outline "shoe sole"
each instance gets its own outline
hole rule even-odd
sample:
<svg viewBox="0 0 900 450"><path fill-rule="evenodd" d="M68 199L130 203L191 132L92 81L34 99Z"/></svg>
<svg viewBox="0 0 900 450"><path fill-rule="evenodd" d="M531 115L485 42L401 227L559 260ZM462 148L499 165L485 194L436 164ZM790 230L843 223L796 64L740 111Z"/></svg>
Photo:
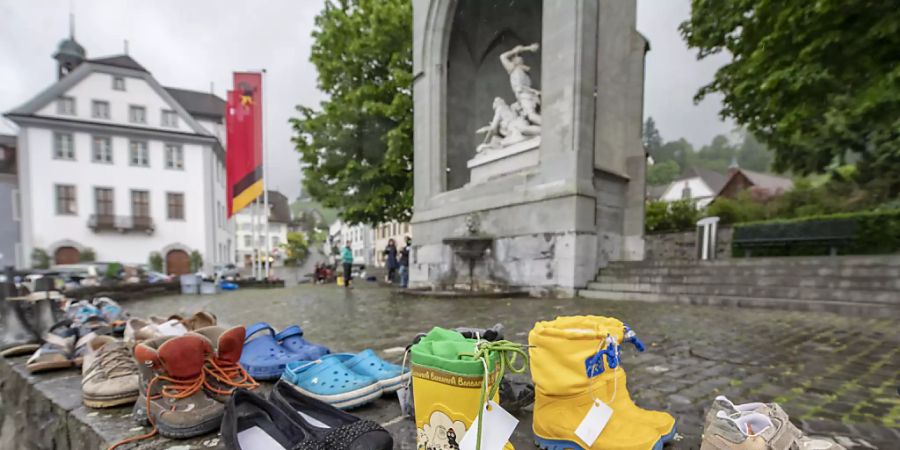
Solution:
<svg viewBox="0 0 900 450"><path fill-rule="evenodd" d="M259 381L270 381L279 379L284 372L286 364L270 367L249 366L251 367L242 365L253 379Z"/></svg>
<svg viewBox="0 0 900 450"><path fill-rule="evenodd" d="M0 351L0 356L7 358L9 357L18 356L35 352L40 346L37 342L32 344L24 344L11 347L1 352Z"/></svg>
<svg viewBox="0 0 900 450"><path fill-rule="evenodd" d="M83 396L83 401L84 405L90 408L105 408L127 404L136 402L139 396L138 392L137 393L129 394L117 396L99 397L93 397Z"/></svg>
<svg viewBox="0 0 900 450"><path fill-rule="evenodd" d="M220 429L222 420L222 414L194 426L182 428L174 428L158 421L156 425L159 435L171 439L186 439L204 435ZM147 400L141 401L141 396L139 395L132 412L132 416L136 422L144 426L151 426L146 409L143 405Z"/></svg>
<svg viewBox="0 0 900 450"><path fill-rule="evenodd" d="M31 373L37 373L46 371L55 370L65 369L73 367L73 362L70 360L66 361L60 361L39 363L35 363L26 365L26 369Z"/></svg>
<svg viewBox="0 0 900 450"><path fill-rule="evenodd" d="M558 440L542 438L535 435L534 443L537 447L543 450L589 450L572 441L564 440ZM674 426L672 430L668 435L663 436L656 442L652 448L652 450L662 450L665 442L667 442L673 438L675 434Z"/></svg>
<svg viewBox="0 0 900 450"><path fill-rule="evenodd" d="M316 399L329 404L339 409L351 409L372 402L381 396L383 392L380 386L376 383L361 389L341 394L333 395L321 395L310 392L292 383L288 379L283 379L287 384L302 395Z"/></svg>
<svg viewBox="0 0 900 450"><path fill-rule="evenodd" d="M408 371L407 373L400 375L396 377L384 380L380 380L376 383L382 388L383 393L393 393L397 391L401 388L409 381L411 375Z"/></svg>

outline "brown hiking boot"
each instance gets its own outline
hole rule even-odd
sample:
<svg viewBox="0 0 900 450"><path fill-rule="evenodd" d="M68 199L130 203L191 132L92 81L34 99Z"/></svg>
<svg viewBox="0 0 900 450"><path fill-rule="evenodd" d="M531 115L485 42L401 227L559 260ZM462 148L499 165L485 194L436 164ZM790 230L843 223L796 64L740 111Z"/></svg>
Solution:
<svg viewBox="0 0 900 450"><path fill-rule="evenodd" d="M132 403L139 397L139 378L136 364L131 354L123 342L108 336L97 336L87 344L82 371L82 391L83 401L86 406L94 408L102 408Z"/></svg>
<svg viewBox="0 0 900 450"><path fill-rule="evenodd" d="M204 367L205 375L204 388L209 396L221 402L226 402L236 388L254 389L260 385L251 377L239 363L242 352L245 335L245 327L239 326L228 329L217 326L209 326L190 333L202 336L210 341L213 351L207 360Z"/></svg>
<svg viewBox="0 0 900 450"><path fill-rule="evenodd" d="M134 416L136 420L153 424L163 437L181 439L207 434L219 428L223 412L222 405L209 397L204 391L204 364L212 352L210 341L195 334L173 337L161 337L138 344L134 349L134 356L139 368L141 387L140 395L135 405Z"/></svg>

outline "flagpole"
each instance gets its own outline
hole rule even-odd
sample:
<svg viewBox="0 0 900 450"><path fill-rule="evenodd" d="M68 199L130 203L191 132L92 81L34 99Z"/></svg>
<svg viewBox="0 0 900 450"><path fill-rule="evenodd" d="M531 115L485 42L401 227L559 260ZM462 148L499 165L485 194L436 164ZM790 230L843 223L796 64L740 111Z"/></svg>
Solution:
<svg viewBox="0 0 900 450"><path fill-rule="evenodd" d="M254 199L251 205L251 215L252 237L252 243L251 247L252 257L252 275L254 280L258 280L258 249L257 226L257 199Z"/></svg>
<svg viewBox="0 0 900 450"><path fill-rule="evenodd" d="M268 107L267 96L268 87L265 82L267 72L265 68L262 71L262 99L263 103L262 112L262 119L263 133L262 132L263 141L263 207L265 219L265 243L264 247L265 255L264 266L265 264L264 278L268 279L270 272L270 255L271 241L269 231L269 219L270 213L267 183L268 183L267 168L268 153L267 148L268 141L267 136L267 131L268 127L264 124L267 116L266 111Z"/></svg>

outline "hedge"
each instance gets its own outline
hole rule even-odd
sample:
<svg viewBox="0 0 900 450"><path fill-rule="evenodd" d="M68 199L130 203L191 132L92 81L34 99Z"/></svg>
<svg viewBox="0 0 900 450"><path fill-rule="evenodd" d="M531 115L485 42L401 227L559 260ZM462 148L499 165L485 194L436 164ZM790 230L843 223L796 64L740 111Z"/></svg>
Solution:
<svg viewBox="0 0 900 450"><path fill-rule="evenodd" d="M734 225L735 229L747 227L754 227L776 223L785 224L800 223L813 221L852 220L856 222L856 236L845 244L838 247L839 254L863 255L868 254L888 254L900 252L900 210L875 211L812 216L795 219L775 220L743 223ZM795 256L828 255L830 246L826 244L810 243L796 243L798 244L776 245L764 247L755 247L750 249L752 256ZM745 249L732 243L732 254L736 257L744 256Z"/></svg>

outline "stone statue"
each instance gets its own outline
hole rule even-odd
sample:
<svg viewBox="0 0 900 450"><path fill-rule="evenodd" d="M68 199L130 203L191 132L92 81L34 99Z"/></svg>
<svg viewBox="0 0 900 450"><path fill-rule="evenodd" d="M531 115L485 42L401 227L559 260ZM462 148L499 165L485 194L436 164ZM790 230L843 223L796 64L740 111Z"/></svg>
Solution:
<svg viewBox="0 0 900 450"><path fill-rule="evenodd" d="M510 50L501 54L500 59L503 66L509 74L511 87L516 100L512 105L507 104L501 97L495 97L493 104L494 114L490 124L477 130L477 134L485 133L485 138L476 150L480 152L492 148L501 148L540 135L541 118L539 113L540 103L540 91L531 87L531 79L528 73L530 67L525 64L520 54L524 52L536 52L540 47L537 43L527 46L517 46Z"/></svg>
<svg viewBox="0 0 900 450"><path fill-rule="evenodd" d="M531 79L528 74L530 67L524 64L524 60L520 54L524 52L537 52L539 46L536 42L528 46L523 46L519 45L508 51L501 54L500 59L503 66L509 74L511 87L516 98L516 102L520 105L525 116L530 122L536 125L541 125L541 118L538 111L540 103L540 91L531 87Z"/></svg>

